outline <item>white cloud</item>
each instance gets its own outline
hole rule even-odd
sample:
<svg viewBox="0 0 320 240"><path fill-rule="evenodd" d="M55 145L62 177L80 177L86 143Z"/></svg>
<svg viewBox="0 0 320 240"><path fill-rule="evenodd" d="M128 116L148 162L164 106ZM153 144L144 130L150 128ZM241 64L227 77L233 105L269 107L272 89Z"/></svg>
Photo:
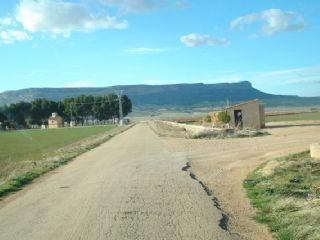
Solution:
<svg viewBox="0 0 320 240"><path fill-rule="evenodd" d="M65 85L64 87L69 88L78 88L93 87L93 83L89 81L81 80L82 81L78 81L70 83Z"/></svg>
<svg viewBox="0 0 320 240"><path fill-rule="evenodd" d="M25 31L15 30L2 30L4 31L0 31L0 37L2 41L6 44L11 44L15 42L16 41L20 41L31 40L32 38L32 37L28 35Z"/></svg>
<svg viewBox="0 0 320 240"><path fill-rule="evenodd" d="M0 27L7 26L11 26L15 25L15 23L14 19L11 18L11 17L8 17L4 18L0 18Z"/></svg>
<svg viewBox="0 0 320 240"><path fill-rule="evenodd" d="M126 53L135 55L142 54L148 54L164 52L172 50L169 48L153 48L139 47L141 48L137 48L127 49L123 51L126 52Z"/></svg>
<svg viewBox="0 0 320 240"><path fill-rule="evenodd" d="M44 0L22 0L16 10L16 20L22 24L25 29L31 32L49 32L56 36L60 34L67 36L73 31L82 31L86 32L98 29L124 29L128 27L128 23L125 21L118 21L115 17L111 17L103 13L94 13L89 10L87 6L79 3L75 3L58 0L50 0L52 1Z"/></svg>
<svg viewBox="0 0 320 240"><path fill-rule="evenodd" d="M121 12L126 13L133 13L150 12L165 8L184 8L187 6L187 2L183 1L155 0L100 0L100 2L108 6L114 6L118 8Z"/></svg>
<svg viewBox="0 0 320 240"><path fill-rule="evenodd" d="M259 13L254 13L239 17L230 22L230 29L243 29L244 25L249 25L258 22L262 22L262 33L265 35L270 36L280 32L291 31L297 31L302 29L306 27L306 23L302 16L290 11L285 12L279 9L269 9Z"/></svg>
<svg viewBox="0 0 320 240"><path fill-rule="evenodd" d="M204 46L219 45L225 45L229 44L229 41L225 39L217 39L213 38L208 35L202 35L193 33L188 35L183 36L180 38L181 42L185 44L188 47Z"/></svg>

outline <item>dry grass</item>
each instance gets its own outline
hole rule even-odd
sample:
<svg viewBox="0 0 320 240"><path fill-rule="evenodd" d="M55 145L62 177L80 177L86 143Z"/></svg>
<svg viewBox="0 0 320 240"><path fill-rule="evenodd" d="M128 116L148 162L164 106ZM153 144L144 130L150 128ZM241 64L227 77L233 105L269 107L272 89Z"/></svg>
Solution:
<svg viewBox="0 0 320 240"><path fill-rule="evenodd" d="M254 218L258 222L266 224L279 240L291 240L295 239L312 240L320 239L320 217L319 213L320 209L320 163L311 159L308 151L301 153L278 159L273 161L274 169L270 172L270 164L265 164L261 166L244 181L244 186L247 190L248 195L252 202L253 206L257 208L257 212ZM274 161L278 162L275 165Z"/></svg>

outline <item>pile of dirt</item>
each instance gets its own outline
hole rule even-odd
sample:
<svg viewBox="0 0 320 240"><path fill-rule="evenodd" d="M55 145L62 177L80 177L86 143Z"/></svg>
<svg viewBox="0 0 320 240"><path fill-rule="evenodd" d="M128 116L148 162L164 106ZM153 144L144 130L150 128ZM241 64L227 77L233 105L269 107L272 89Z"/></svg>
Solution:
<svg viewBox="0 0 320 240"><path fill-rule="evenodd" d="M187 138L188 136L186 129L184 127L180 127L180 128L169 124L165 124L167 123L163 121L149 121L148 123L150 127L158 136L167 137L183 138Z"/></svg>
<svg viewBox="0 0 320 240"><path fill-rule="evenodd" d="M220 128L216 128L201 126L190 125L177 123L173 122L163 121L149 121L149 125L153 131L157 133L160 136L173 137L195 139L212 139L231 138L235 138L254 137L268 135L268 133L264 131L259 130L247 129Z"/></svg>

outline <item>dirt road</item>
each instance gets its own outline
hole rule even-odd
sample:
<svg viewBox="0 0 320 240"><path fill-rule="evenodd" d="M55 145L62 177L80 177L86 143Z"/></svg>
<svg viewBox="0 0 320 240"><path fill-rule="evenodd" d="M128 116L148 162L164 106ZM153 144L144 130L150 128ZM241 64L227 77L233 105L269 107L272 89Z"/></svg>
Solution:
<svg viewBox="0 0 320 240"><path fill-rule="evenodd" d="M182 153L189 159L190 169L207 187L213 191L213 195L219 200L222 209L228 213L229 221L229 230L240 235L241 239L260 240L264 240L273 239L264 226L256 223L251 218L254 210L250 204L242 185L243 181L249 173L255 169L259 164L266 160L302 151L309 149L309 143L320 142L320 121L298 122L277 123L269 124L270 128L266 129L271 135L263 137L236 139L206 140L200 139L196 140L167 138L167 145L173 154Z"/></svg>
<svg viewBox="0 0 320 240"><path fill-rule="evenodd" d="M188 173L180 169L188 162L184 154L168 152L166 147L165 140L158 137L144 124L140 124L125 132L115 137L101 146L79 157L68 165L61 168L42 178L22 191L8 198L0 204L0 239L10 240L17 239L43 240L54 239L137 239L141 240L174 239L234 239L230 234L219 227L219 222L222 216L220 211L214 207L212 202L198 182L190 178Z"/></svg>
<svg viewBox="0 0 320 240"><path fill-rule="evenodd" d="M311 123L302 127L298 122L295 127L284 125L267 129L272 135L263 137L242 139L198 140L159 137L145 124L139 124L101 146L79 157L69 164L42 178L22 191L0 202L0 239L30 239L34 240L43 239L147 239L153 240L162 239L242 239L263 240L272 238L265 227L256 223L250 219L253 210L241 185L246 176L250 172L264 160L307 149L310 143L320 141L320 125L315 126ZM188 161L192 167L187 170L194 174L198 180L208 187L207 191L213 191L213 196L217 198L222 209L228 216L228 231L224 231L221 227L222 212L214 206L212 199L198 182L189 177L189 173L181 170Z"/></svg>

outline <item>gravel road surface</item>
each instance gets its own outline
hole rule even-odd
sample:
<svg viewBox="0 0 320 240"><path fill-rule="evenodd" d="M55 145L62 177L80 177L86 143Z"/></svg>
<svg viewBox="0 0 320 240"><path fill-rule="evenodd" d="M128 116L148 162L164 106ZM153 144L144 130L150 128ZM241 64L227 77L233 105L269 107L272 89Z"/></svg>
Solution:
<svg viewBox="0 0 320 240"><path fill-rule="evenodd" d="M16 194L10 196L0 203L0 239L6 240L91 239L115 239L119 240L132 239L147 240L174 239L236 239L229 232L224 230L219 226L222 215L199 183L190 177L188 172L180 170L188 161L183 153L174 153L167 150L166 139L160 138L145 124L139 124L131 129L119 135L97 148L82 155L69 164L46 175Z"/></svg>

